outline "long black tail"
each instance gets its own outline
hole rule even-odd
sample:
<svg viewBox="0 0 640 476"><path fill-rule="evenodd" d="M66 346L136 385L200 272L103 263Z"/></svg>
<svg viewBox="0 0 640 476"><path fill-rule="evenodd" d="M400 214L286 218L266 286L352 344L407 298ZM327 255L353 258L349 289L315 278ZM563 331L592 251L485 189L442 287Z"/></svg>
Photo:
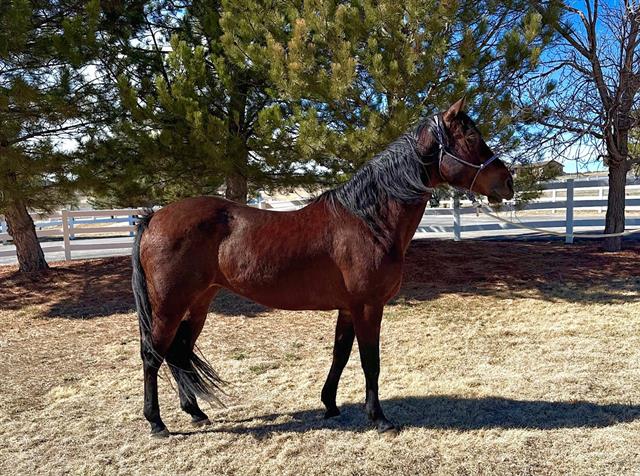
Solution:
<svg viewBox="0 0 640 476"><path fill-rule="evenodd" d="M148 227L149 223L153 216L153 211L150 210L139 219L136 230L132 252L132 287L138 316L141 339L141 348L143 356L148 352L153 355L156 354L153 348L151 337L151 320L152 316L151 305L149 300L146 277L140 261L140 244L143 233Z"/></svg>
<svg viewBox="0 0 640 476"><path fill-rule="evenodd" d="M206 360L195 353L189 344L191 337L187 328L182 322L166 356L167 362L179 388L184 394L196 396L210 402L222 403L215 393L221 390L221 386L225 383ZM146 277L140 262L140 242L143 234L153 216L153 211L148 211L138 222L132 253L132 286L138 315L141 338L141 350L143 357L150 356L160 365L164 359L154 349L151 336L152 311L148 293Z"/></svg>
<svg viewBox="0 0 640 476"><path fill-rule="evenodd" d="M224 393L222 387L225 383L218 375L204 357L196 354L190 345L191 339L191 332L185 322L182 321L166 357L166 360L181 392L188 396L196 396L206 401L224 406L217 394L219 392Z"/></svg>

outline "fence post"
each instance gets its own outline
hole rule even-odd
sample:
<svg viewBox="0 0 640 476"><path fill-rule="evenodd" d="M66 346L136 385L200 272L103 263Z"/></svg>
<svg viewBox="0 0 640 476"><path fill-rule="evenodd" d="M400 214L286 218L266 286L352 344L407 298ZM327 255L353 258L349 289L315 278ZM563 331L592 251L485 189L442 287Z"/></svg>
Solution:
<svg viewBox="0 0 640 476"><path fill-rule="evenodd" d="M565 242L569 244L573 243L573 238L574 206L574 179L567 179L566 184L566 235Z"/></svg>
<svg viewBox="0 0 640 476"><path fill-rule="evenodd" d="M134 215L132 214L131 213L128 217L128 222L129 226L134 226L135 224ZM130 231L129 234L130 237L134 237L134 231ZM137 215L136 216L137 218Z"/></svg>
<svg viewBox="0 0 640 476"><path fill-rule="evenodd" d="M460 208L460 199L458 195L459 194L455 194L453 200L453 217L454 237L454 241L461 241L461 231Z"/></svg>
<svg viewBox="0 0 640 476"><path fill-rule="evenodd" d="M62 220L63 234L64 248L65 260L68 261L71 259L70 246L69 222L68 210L62 210Z"/></svg>
<svg viewBox="0 0 640 476"><path fill-rule="evenodd" d="M3 217L1 218L0 219L0 234L8 233L7 226L6 228L5 222ZM8 242L3 238L1 241L0 239L0 244L5 244Z"/></svg>
<svg viewBox="0 0 640 476"><path fill-rule="evenodd" d="M74 225L75 219L72 215L70 218L69 225L69 234L70 240L76 239L75 238L74 229Z"/></svg>
<svg viewBox="0 0 640 476"><path fill-rule="evenodd" d="M604 187L600 187L599 190L599 198L600 200L604 200ZM599 212L602 213L604 212L604 207L600 206L599 208Z"/></svg>

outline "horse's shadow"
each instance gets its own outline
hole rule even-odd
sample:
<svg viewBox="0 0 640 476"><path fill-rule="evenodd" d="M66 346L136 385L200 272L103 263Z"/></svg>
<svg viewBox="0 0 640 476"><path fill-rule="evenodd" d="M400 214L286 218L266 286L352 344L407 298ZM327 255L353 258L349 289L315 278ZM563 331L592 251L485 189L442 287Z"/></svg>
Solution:
<svg viewBox="0 0 640 476"><path fill-rule="evenodd" d="M403 428L449 429L462 431L484 429L529 429L546 430L588 427L592 428L605 427L640 419L640 405L622 404L600 404L583 401L561 401L519 400L497 397L469 398L457 396L414 396L386 400L381 403L388 417ZM246 419L214 418L213 428L206 430L175 434L187 435L205 432L222 432L253 435L257 437L263 437L274 433L297 432L325 429L336 431L366 431L372 428L365 415L361 404L350 403L341 406L341 416L327 420L322 418L323 411L317 409L294 412L274 413Z"/></svg>

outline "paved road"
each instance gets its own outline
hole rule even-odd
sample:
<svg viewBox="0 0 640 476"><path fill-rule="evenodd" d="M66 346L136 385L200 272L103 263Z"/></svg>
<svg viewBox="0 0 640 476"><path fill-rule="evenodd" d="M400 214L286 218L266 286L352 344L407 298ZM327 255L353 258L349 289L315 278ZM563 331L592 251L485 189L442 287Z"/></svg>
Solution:
<svg viewBox="0 0 640 476"><path fill-rule="evenodd" d="M513 230L503 230L463 232L462 239L499 239L503 238L523 240L555 240L560 239L549 235L543 235L525 230L517 229ZM439 230L430 232L418 231L415 238L448 239L453 239L451 216L426 216L421 223L421 227L426 227L430 230ZM85 250L72 252L72 258L77 259L97 258L98 257L130 255L130 249L114 249L112 250ZM71 242L84 244L103 243L132 243L132 237L109 237L97 239L78 239ZM462 225L476 225L497 223L492 219L482 215L478 217L472 214L462 216ZM537 215L533 217L521 218L521 222L549 220L559 221L564 219L564 214L550 215ZM47 260L50 262L64 260L64 252L46 253ZM11 264L16 262L14 257L0 257L0 264ZM580 215L580 218L604 219L604 214ZM601 227L592 227L590 228L581 228L578 232L601 232ZM10 245L0 245L0 251L15 249ZM42 246L60 245L60 242L45 242ZM636 239L640 239L640 233L632 236ZM564 230L556 227L555 231L563 232Z"/></svg>

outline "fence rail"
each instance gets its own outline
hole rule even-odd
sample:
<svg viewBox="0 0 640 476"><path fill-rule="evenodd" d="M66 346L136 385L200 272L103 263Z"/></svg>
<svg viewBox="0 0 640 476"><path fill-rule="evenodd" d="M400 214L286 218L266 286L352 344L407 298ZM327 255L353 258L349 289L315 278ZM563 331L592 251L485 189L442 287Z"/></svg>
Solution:
<svg viewBox="0 0 640 476"><path fill-rule="evenodd" d="M565 181L550 182L542 185L543 195L538 199L518 209L520 211L542 211L554 213L564 211L565 219L551 219L535 220L535 215L529 215L526 225L533 228L542 228L552 230L562 229L566 235L566 243L573 243L574 228L605 228L605 219L576 218L575 213L577 209L581 211L592 210L602 213L606 210L607 202L605 198L608 187L608 179L575 180L569 178ZM418 232L433 233L452 233L455 241L461 240L463 232L518 230L519 227L494 220L484 223L463 224L461 215L477 213L469 201L452 199L443 202L444 208L426 209L425 215L418 228ZM632 179L627 181L625 202L627 211L631 212L640 210L640 179ZM453 222L451 226L434 226L430 225L428 216L453 215ZM625 229L640 227L640 218L626 217ZM500 212L515 212L516 208L511 202L501 206ZM595 191L598 197L593 197Z"/></svg>
<svg viewBox="0 0 640 476"><path fill-rule="evenodd" d="M32 213L38 237L42 239L42 247L45 254L62 252L66 260L73 259L74 252L126 250L131 248L135 222L144 209L131 208L108 210L66 210L43 217ZM565 216L552 219L529 214L525 223L530 227L562 230L567 234L567 242L571 244L575 228L604 228L604 219L576 216L576 211L591 210L601 214L606 208L607 179L583 180L568 180L543 184L543 196L521 208L526 212L538 211L553 214L563 212ZM467 223L464 217L475 212L468 201L455 198L441 202L441 208L428 208L418 228L417 233L430 233L449 234L456 240L461 240L464 233L517 230L515 226L489 219L482 222ZM627 182L626 208L631 212L640 210L640 179L634 179ZM299 209L307 203L303 200L263 202L255 205L260 208L281 211ZM13 246L1 246L11 241L5 220L0 216L0 258L15 257ZM640 228L640 216L629 216L626 221L626 229ZM452 217L449 223L434 223L433 217L448 217ZM501 207L501 212L515 212L513 204L507 203ZM103 238L117 238L122 241L107 240Z"/></svg>
<svg viewBox="0 0 640 476"><path fill-rule="evenodd" d="M120 243L106 242L102 240L92 243L80 243L75 240L81 237L88 238L101 238L126 235L132 238L137 217L143 213L143 209L116 209L112 210L62 210L61 212L45 216L31 214L36 226L36 233L39 238L46 238L41 242L44 253L64 252L65 260L71 260L73 251L128 249L132 248L132 240ZM4 218L0 215L0 243L11 241ZM0 250L0 257L15 257L15 249ZM62 244L58 241L51 242L45 240L51 238L62 238ZM98 224L103 226L94 226Z"/></svg>

